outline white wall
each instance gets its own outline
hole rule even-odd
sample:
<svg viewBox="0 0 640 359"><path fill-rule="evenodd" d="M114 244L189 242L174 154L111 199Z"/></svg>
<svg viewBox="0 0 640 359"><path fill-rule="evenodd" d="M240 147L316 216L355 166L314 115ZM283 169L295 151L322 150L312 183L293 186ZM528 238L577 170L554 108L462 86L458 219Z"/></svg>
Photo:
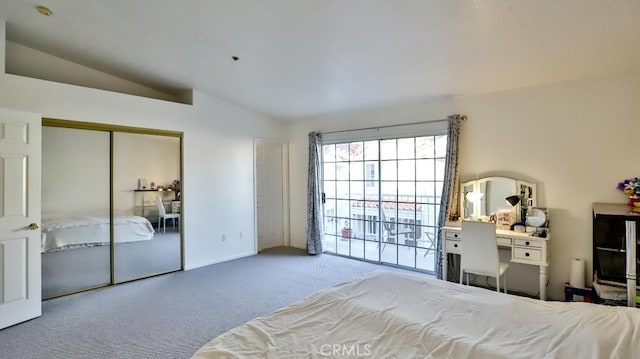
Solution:
<svg viewBox="0 0 640 359"><path fill-rule="evenodd" d="M10 108L38 113L45 117L171 130L184 132L184 179L183 200L186 268L192 268L255 253L255 246L253 183L253 138L284 138L285 124L224 101L195 92L193 106L174 103L6 74L0 74L0 107ZM226 233L226 242L221 241L221 233ZM4 49L4 43L0 43L0 48Z"/></svg>
<svg viewBox="0 0 640 359"><path fill-rule="evenodd" d="M552 233L549 293L552 298L559 299L563 297L563 283L569 280L570 259L576 257L587 259L591 268L591 203L596 202L626 203L626 198L614 188L619 180L640 175L640 167L635 156L637 149L637 135L635 130L640 119L640 73L625 73L530 88L513 90L494 94L436 99L417 104L344 115L311 119L290 125L291 242L294 247L305 248L307 145L307 132L314 130L327 131L443 118L452 113L466 114L470 119L463 123L460 147L460 168L462 182L479 176L500 175L519 178L537 183L539 205L550 208ZM509 287L537 293L537 269L515 264L509 275Z"/></svg>

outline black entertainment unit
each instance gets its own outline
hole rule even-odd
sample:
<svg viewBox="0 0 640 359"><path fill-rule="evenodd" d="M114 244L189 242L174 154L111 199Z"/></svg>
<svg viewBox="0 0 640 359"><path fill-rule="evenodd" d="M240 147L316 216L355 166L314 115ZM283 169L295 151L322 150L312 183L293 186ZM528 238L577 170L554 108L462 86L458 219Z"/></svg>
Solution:
<svg viewBox="0 0 640 359"><path fill-rule="evenodd" d="M630 283L640 286L640 266L636 255L639 251L640 235L640 207L636 213L635 207L630 207L624 204L593 203L593 257L594 277L599 283L626 286ZM629 266L629 257L635 265L635 275L630 275L628 270ZM627 242L627 234L633 234L635 238ZM633 299L635 304L635 294Z"/></svg>
<svg viewBox="0 0 640 359"><path fill-rule="evenodd" d="M595 265L594 270L600 282L606 284L626 286L626 250L619 248L612 248L608 246L596 246L594 260ZM636 269L639 275L640 273L638 265ZM640 281L639 280L637 284L640 285Z"/></svg>

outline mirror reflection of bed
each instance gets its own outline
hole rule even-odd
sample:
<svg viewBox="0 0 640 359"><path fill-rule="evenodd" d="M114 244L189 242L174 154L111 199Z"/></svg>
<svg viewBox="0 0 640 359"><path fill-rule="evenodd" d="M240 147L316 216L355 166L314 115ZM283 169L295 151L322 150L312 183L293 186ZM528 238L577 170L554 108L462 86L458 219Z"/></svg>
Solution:
<svg viewBox="0 0 640 359"><path fill-rule="evenodd" d="M97 216L95 217L66 217L60 220L43 220L43 252L42 256L43 294L44 298L110 283L110 271L109 216ZM143 217L135 216L115 216L115 225L116 281L120 282L180 268L180 233L169 225L166 233L157 232L149 221Z"/></svg>
<svg viewBox="0 0 640 359"><path fill-rule="evenodd" d="M178 226L167 225L166 232L158 231L158 210L156 202L159 196L167 212L171 214L172 204L179 195L179 191L168 191L170 185L180 181L180 138L160 135L103 131L88 129L49 127L43 125L42 248L42 286L44 299L93 288L146 277L181 269L181 234ZM139 178L147 178L155 182L154 191L147 191L141 198L136 191ZM111 230L112 226L114 247L111 247ZM113 225L111 223L110 208L113 208ZM156 186L162 186L168 190L158 191ZM109 171L113 158L113 171Z"/></svg>

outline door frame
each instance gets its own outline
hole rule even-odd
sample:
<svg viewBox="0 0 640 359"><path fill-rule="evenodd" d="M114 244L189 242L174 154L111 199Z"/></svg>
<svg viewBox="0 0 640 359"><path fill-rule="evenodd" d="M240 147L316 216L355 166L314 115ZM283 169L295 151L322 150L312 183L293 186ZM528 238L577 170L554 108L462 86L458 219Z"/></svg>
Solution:
<svg viewBox="0 0 640 359"><path fill-rule="evenodd" d="M257 188L257 149L258 143L263 142L281 145L282 152L282 205L283 231L283 245L287 247L291 247L290 228L290 214L289 191L289 142L283 139L267 138L260 138L254 137L253 142L253 170L254 200L254 211L253 215L254 219L254 253L258 253L258 220L257 216L258 208L257 197L258 199Z"/></svg>

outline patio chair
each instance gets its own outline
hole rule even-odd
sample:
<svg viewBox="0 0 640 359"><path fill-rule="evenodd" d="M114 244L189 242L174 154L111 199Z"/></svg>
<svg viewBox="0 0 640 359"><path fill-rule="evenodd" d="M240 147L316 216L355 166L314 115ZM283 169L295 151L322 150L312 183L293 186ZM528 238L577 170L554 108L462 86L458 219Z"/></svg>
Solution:
<svg viewBox="0 0 640 359"><path fill-rule="evenodd" d="M426 249L426 250L423 256L424 257L426 257L431 251L435 251L435 239L432 233L428 232L424 232L424 237L419 240L418 239L418 243L424 242L426 244L425 245L421 247Z"/></svg>
<svg viewBox="0 0 640 359"><path fill-rule="evenodd" d="M383 244L382 251L383 252L385 248L387 243L391 243L393 244L397 243L398 236L402 234L413 233L415 234L415 229L407 229L399 231L398 228L393 228L391 222L387 221L386 217L382 209L381 214L382 223L387 236L382 235L382 240ZM389 240L393 237L393 241Z"/></svg>

